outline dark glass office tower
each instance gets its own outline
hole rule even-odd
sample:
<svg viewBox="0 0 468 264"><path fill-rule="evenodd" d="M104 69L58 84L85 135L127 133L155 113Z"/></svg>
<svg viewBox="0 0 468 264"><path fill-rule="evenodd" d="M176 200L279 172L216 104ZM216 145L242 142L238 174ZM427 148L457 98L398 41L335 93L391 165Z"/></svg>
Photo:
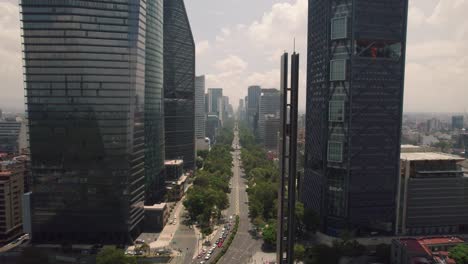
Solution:
<svg viewBox="0 0 468 264"><path fill-rule="evenodd" d="M184 169L190 170L194 170L195 148L195 45L185 7L183 0L164 0L164 77L165 119L166 159L184 159Z"/></svg>
<svg viewBox="0 0 468 264"><path fill-rule="evenodd" d="M400 141L405 63L405 54L408 0L357 0L351 1L309 0L308 64L307 75L307 107L306 152L303 200L307 208L314 209L321 216L322 230L331 235L338 235L344 230L354 231L356 235L363 235L374 232L389 233L394 229L396 182L399 173Z"/></svg>
<svg viewBox="0 0 468 264"><path fill-rule="evenodd" d="M145 147L145 160L146 188L146 203L152 205L163 198L165 187L165 179L164 166L165 154L164 111L164 91L163 82L164 76L163 51L163 0L147 0L146 35L146 56L145 79L145 138L146 142Z"/></svg>
<svg viewBox="0 0 468 264"><path fill-rule="evenodd" d="M145 31L162 20L157 1L121 0L96 1L92 0L69 1L21 0L24 44L25 81L30 140L32 183L31 217L32 227L32 239L37 242L56 243L70 242L75 243L123 243L129 241L139 230L139 225L143 218L143 206L145 197L145 158L145 153L160 155L158 151L145 149L145 136L160 133L158 125L145 122L150 118L156 122L160 108L146 105L158 102L160 96L161 83L160 54L157 29ZM157 172L160 161L156 160L147 166ZM152 45L147 57L145 44ZM154 10L147 20L147 2L149 11ZM150 77L145 81L145 73ZM153 132L144 130L154 128ZM150 88L145 91L145 84ZM150 38L145 39L146 32Z"/></svg>

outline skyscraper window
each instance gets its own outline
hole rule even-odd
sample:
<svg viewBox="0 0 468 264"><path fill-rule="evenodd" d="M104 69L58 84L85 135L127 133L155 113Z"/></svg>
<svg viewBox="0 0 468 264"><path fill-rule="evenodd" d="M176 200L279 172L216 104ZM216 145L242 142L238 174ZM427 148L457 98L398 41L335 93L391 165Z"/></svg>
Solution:
<svg viewBox="0 0 468 264"><path fill-rule="evenodd" d="M343 158L343 144L342 142L338 142L330 141L328 144L328 161L333 162L342 162Z"/></svg>
<svg viewBox="0 0 468 264"><path fill-rule="evenodd" d="M330 63L330 81L342 81L346 80L346 60L340 59L338 60L332 60Z"/></svg>
<svg viewBox="0 0 468 264"><path fill-rule="evenodd" d="M343 39L347 37L347 17L339 17L337 18L333 18L331 21L331 38L332 40L339 39Z"/></svg>

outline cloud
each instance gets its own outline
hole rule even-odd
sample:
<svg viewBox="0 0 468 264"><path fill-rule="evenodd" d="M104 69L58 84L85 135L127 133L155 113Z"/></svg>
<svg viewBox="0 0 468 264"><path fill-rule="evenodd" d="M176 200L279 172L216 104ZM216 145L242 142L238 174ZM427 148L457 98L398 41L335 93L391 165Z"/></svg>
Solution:
<svg viewBox="0 0 468 264"><path fill-rule="evenodd" d="M417 111L426 112L430 111L461 112L468 106L468 86L468 55L465 51L468 38L468 19L465 14L468 9L468 0L439 0L433 9L425 13L418 7L413 4L410 9L409 16L408 41L407 46L407 59L405 89L405 111ZM422 2L418 4L422 6Z"/></svg>
<svg viewBox="0 0 468 264"><path fill-rule="evenodd" d="M229 56L215 63L215 68L223 74L226 75L238 74L242 73L247 69L248 63L246 62L241 58L235 55L229 55Z"/></svg>
<svg viewBox="0 0 468 264"><path fill-rule="evenodd" d="M294 36L304 40L307 32L307 15L308 5L307 0L298 0L292 4L287 2L274 4L269 12L265 13L259 21L255 21L248 27L248 33L253 42L259 45L267 45L276 48L280 45L291 46Z"/></svg>
<svg viewBox="0 0 468 264"><path fill-rule="evenodd" d="M282 1L272 5L271 8L260 14L258 18L249 22L245 22L221 28L215 38L215 42L210 56L218 58L214 64L199 61L201 67L197 68L210 73L207 78L207 87L224 87L224 93L233 98L231 102L237 103L239 98L243 98L247 93L247 87L254 84L267 88L279 88L280 72L280 57L285 50L293 51L293 39L296 38L296 50L302 54L301 67L305 70L301 70L301 94L305 95L305 74L306 60L305 56L307 32L307 0L297 0L288 2ZM301 95L302 105L305 104L306 97ZM230 56L226 58L226 54L237 54L237 56ZM242 56L242 62L235 58Z"/></svg>
<svg viewBox="0 0 468 264"><path fill-rule="evenodd" d="M228 22L226 18L229 10L221 10L221 6L212 10L204 9L203 13L190 15L193 23L196 19L204 21L204 27L207 21L217 21L209 25L212 29L219 28L215 32L208 30L202 32L197 40L197 74L207 74L207 87L222 87L233 103L246 95L248 85L257 84L267 87L279 88L279 75L280 55L285 51L292 51L294 37L296 41L296 51L301 54L300 89L301 108L305 105L306 56L307 38L307 0L273 0L270 7L256 10L258 16L247 18L241 13L237 15L235 20ZM465 12L468 8L468 0L412 0L410 4L408 33L405 96L405 111L447 111L458 112L468 107L468 73L468 55L465 50L468 39L468 17ZM0 64L1 93L0 106L14 103L21 106L23 99L23 85L18 4L15 0L2 0L0 4L0 56L3 60ZM236 0L241 5L249 4L251 0ZM203 2L210 7L207 0Z"/></svg>
<svg viewBox="0 0 468 264"><path fill-rule="evenodd" d="M196 55L199 56L203 55L206 51L210 49L210 45L209 41L205 40L201 41L196 44Z"/></svg>
<svg viewBox="0 0 468 264"><path fill-rule="evenodd" d="M6 1L0 2L0 13L2 14L0 17L0 56L1 60L0 67L0 78L2 81L0 88L1 92L0 101L0 107L14 108L16 109L23 108L24 101L22 65L21 40L21 33L19 23L19 11L17 3Z"/></svg>

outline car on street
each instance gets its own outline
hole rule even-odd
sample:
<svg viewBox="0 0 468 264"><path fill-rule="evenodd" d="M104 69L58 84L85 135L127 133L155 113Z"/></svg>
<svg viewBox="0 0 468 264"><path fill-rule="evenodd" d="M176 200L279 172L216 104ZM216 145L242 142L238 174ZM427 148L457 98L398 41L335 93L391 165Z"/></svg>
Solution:
<svg viewBox="0 0 468 264"><path fill-rule="evenodd" d="M205 260L209 260L211 256L212 255L208 254L205 256Z"/></svg>
<svg viewBox="0 0 468 264"><path fill-rule="evenodd" d="M223 246L223 242L222 241L218 243L218 247L221 248Z"/></svg>

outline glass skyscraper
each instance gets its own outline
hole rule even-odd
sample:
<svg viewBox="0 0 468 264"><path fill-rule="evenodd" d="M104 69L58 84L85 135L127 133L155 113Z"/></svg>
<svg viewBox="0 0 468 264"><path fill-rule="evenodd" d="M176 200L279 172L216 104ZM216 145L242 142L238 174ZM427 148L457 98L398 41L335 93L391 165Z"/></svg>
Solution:
<svg viewBox="0 0 468 264"><path fill-rule="evenodd" d="M190 25L183 0L164 0L164 89L165 121L166 159L184 159L184 168L188 170L193 170L195 165L195 54L195 45Z"/></svg>
<svg viewBox="0 0 468 264"><path fill-rule="evenodd" d="M261 94L261 87L259 86L249 86L248 89L247 111L247 115L248 123L252 129L256 134L258 127L257 128L258 123L258 112L259 102Z"/></svg>
<svg viewBox="0 0 468 264"><path fill-rule="evenodd" d="M146 84L145 95L145 131L146 147L145 158L146 190L146 203L152 205L156 202L161 200L164 194L165 188L165 174L164 170L165 150L164 115L164 92L163 81L164 77L163 62L163 30L163 13L164 9L163 4L163 0L147 0L146 35L146 55L145 80Z"/></svg>
<svg viewBox="0 0 468 264"><path fill-rule="evenodd" d="M109 0L104 2L88 0L21 0L24 49L25 84L30 137L32 184L31 217L33 241L42 242L104 243L109 242L125 243L140 231L139 226L142 220L146 186L147 194L155 190L164 157L161 150L164 143L162 137L162 0Z"/></svg>
<svg viewBox="0 0 468 264"><path fill-rule="evenodd" d="M304 187L302 199L306 208L312 209L320 215L323 231L331 235L338 235L345 230L353 231L357 235L364 235L375 232L391 233L394 227L395 217L395 199L397 179L399 174L400 142L405 64L406 35L408 4L408 0L347 0L343 1L309 0L308 55L307 84L307 114Z"/></svg>
<svg viewBox="0 0 468 264"><path fill-rule="evenodd" d="M219 118L219 114L221 111L219 105L219 101L223 96L223 89L221 88L209 88L208 91L208 95L209 103L208 101L209 107L208 112L213 114L217 114Z"/></svg>
<svg viewBox="0 0 468 264"><path fill-rule="evenodd" d="M206 116L205 109L205 75L195 77L195 133L196 139L205 139Z"/></svg>

